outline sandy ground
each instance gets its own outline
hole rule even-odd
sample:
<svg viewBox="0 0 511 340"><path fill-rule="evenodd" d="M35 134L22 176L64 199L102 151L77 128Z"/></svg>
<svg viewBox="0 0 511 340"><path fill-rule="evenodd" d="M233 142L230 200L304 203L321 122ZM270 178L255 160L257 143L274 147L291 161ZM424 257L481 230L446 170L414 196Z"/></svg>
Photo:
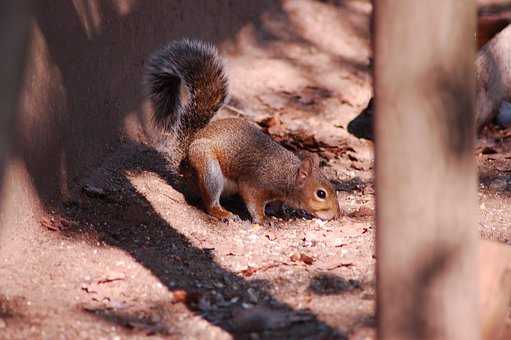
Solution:
<svg viewBox="0 0 511 340"><path fill-rule="evenodd" d="M136 339L140 338L203 339L303 339L375 339L374 217L373 162L372 142L349 133L349 123L362 112L371 97L369 34L370 5L365 1L326 1L298 0L287 2L264 15L258 27L247 26L233 39L220 46L226 56L232 91L230 106L222 111L220 116L243 116L262 125L278 140L291 149L305 149L321 154L325 171L338 189L343 213L341 220L329 222L301 218L291 212L276 211L269 228L252 224L238 199L225 204L244 219L240 222L221 223L213 220L187 197L161 155L148 144L126 140L90 177L80 180L76 197L59 205L41 220L40 228L13 235L8 246L16 256L0 259L0 339ZM506 131L493 128L484 132L477 155L481 174L480 195L481 215L479 228L483 237L511 244L510 214L511 194L511 145Z"/></svg>

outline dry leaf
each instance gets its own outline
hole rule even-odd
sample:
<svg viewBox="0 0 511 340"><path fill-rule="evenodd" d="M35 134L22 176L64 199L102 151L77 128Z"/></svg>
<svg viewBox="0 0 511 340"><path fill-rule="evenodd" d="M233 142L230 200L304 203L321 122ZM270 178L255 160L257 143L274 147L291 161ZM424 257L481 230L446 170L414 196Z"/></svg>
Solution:
<svg viewBox="0 0 511 340"><path fill-rule="evenodd" d="M249 277L253 275L257 270L257 269L252 267L248 267L247 269L241 271L241 274L246 277Z"/></svg>
<svg viewBox="0 0 511 340"><path fill-rule="evenodd" d="M314 261L314 259L312 257L302 253L300 256L300 260L306 264L308 265L312 265Z"/></svg>
<svg viewBox="0 0 511 340"><path fill-rule="evenodd" d="M293 254L290 256L290 260L293 262L298 262L300 261L308 265L312 265L315 260L314 259L314 258L308 255L301 253L299 254Z"/></svg>
<svg viewBox="0 0 511 340"><path fill-rule="evenodd" d="M47 217L43 217L40 221L41 226L42 226L49 230L54 231L58 231L60 230L57 225L56 226L53 220Z"/></svg>

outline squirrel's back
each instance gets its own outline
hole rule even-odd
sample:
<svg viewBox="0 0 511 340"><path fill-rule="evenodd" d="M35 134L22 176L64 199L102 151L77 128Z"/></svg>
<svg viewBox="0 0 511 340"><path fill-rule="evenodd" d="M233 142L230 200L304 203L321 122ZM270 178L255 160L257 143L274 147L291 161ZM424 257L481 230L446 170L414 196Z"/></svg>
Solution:
<svg viewBox="0 0 511 340"><path fill-rule="evenodd" d="M226 177L234 180L247 175L267 185L273 185L274 180L289 177L289 168L299 168L300 160L293 153L276 142L267 134L254 124L242 118L227 118L213 121L195 135L193 140L202 140L206 141L217 158Z"/></svg>
<svg viewBox="0 0 511 340"><path fill-rule="evenodd" d="M172 42L158 50L150 56L146 64L145 81L146 91L154 106L153 120L157 126L165 131L173 132L178 137L189 136L207 125L212 118L225 102L228 94L228 85L224 70L223 61L215 47L211 44L196 40L184 39Z"/></svg>

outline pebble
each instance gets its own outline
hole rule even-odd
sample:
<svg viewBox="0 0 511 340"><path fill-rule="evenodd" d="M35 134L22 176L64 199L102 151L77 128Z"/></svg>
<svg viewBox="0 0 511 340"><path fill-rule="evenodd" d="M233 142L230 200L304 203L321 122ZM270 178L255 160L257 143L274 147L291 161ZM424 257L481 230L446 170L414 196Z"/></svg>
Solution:
<svg viewBox="0 0 511 340"><path fill-rule="evenodd" d="M502 178L497 178L491 182L490 187L491 189L501 191L505 190L507 188L508 184L506 180Z"/></svg>
<svg viewBox="0 0 511 340"><path fill-rule="evenodd" d="M254 289L252 288L248 288L247 293L249 297L250 302L255 304L259 301L258 300L257 294L256 294Z"/></svg>
<svg viewBox="0 0 511 340"><path fill-rule="evenodd" d="M511 126L511 103L507 102L508 101L503 101L500 106L498 115L497 116L497 120L498 124L504 127L508 127Z"/></svg>

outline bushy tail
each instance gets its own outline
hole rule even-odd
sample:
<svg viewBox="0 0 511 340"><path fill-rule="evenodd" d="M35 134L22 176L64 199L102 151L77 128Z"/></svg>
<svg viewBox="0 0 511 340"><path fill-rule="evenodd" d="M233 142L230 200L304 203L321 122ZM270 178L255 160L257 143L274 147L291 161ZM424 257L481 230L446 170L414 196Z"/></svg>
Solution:
<svg viewBox="0 0 511 340"><path fill-rule="evenodd" d="M145 80L146 91L154 106L154 121L157 126L165 130L180 134L189 135L207 125L212 118L224 103L228 94L228 86L227 79L224 73L223 61L215 47L211 44L195 40L184 39L172 42L158 50L148 58L146 69Z"/></svg>

